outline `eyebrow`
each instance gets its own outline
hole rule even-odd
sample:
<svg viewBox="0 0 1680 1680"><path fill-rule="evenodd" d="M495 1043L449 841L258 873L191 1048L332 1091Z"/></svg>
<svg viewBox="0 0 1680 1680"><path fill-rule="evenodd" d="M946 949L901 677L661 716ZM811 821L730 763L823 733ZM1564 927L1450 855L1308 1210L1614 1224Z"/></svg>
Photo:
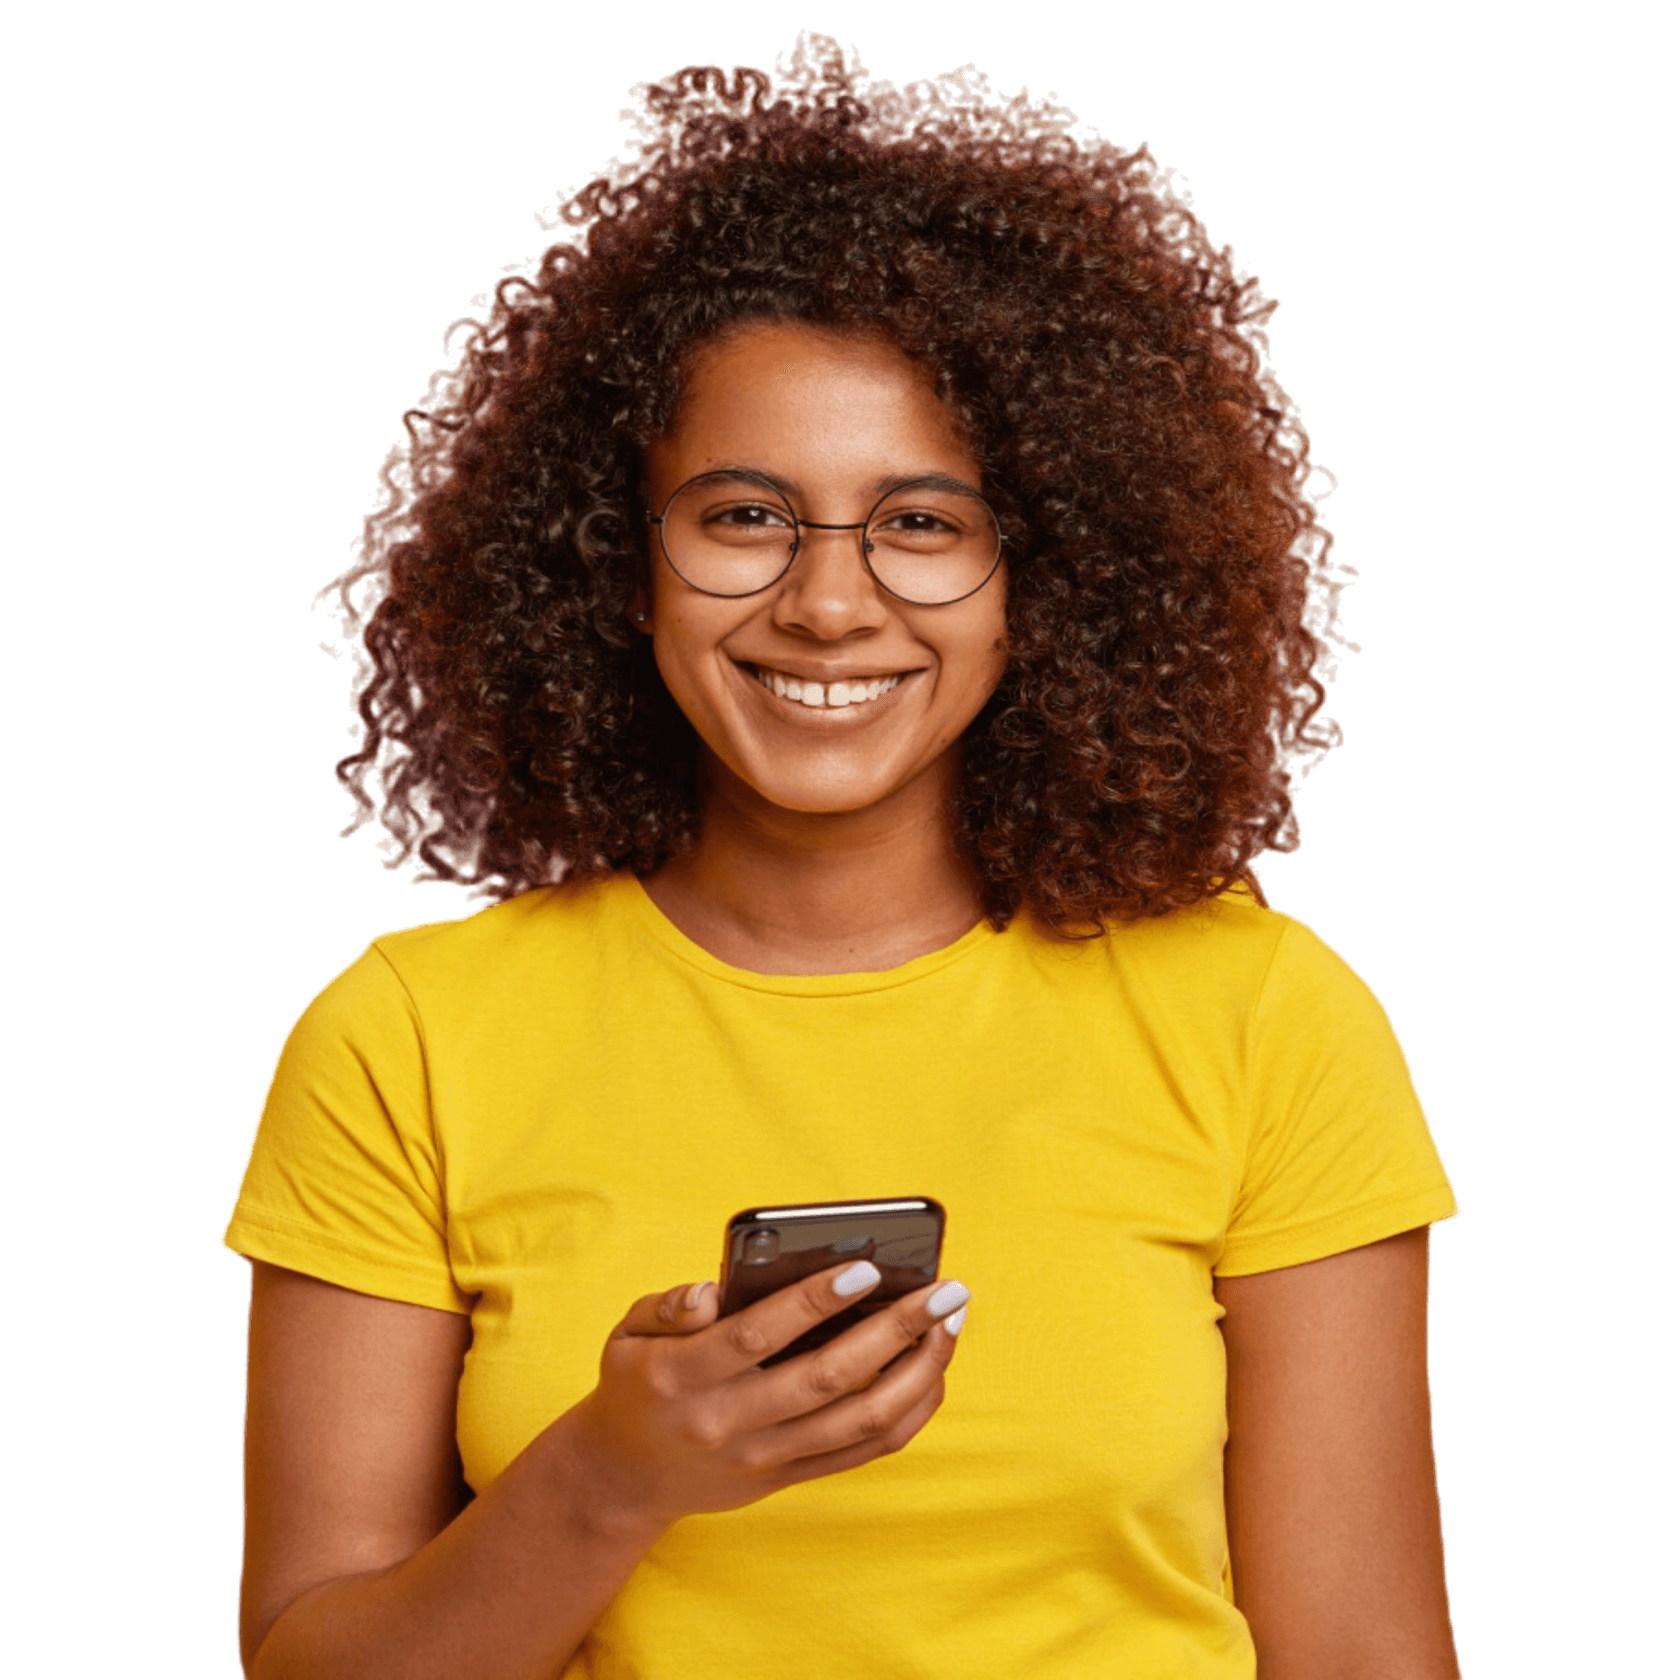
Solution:
<svg viewBox="0 0 1680 1680"><path fill-rule="evenodd" d="M979 487L949 475L935 472L913 473L885 475L867 487L867 493L877 500L896 490L911 486L922 486L981 495ZM802 492L796 482L760 467L734 463L726 463L710 470L714 475L748 477L768 483L791 501Z"/></svg>

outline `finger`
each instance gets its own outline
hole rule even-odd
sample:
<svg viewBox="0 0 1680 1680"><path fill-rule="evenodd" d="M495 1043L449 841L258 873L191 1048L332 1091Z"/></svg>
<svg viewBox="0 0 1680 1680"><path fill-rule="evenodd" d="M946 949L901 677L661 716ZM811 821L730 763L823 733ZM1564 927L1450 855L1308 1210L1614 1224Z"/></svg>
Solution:
<svg viewBox="0 0 1680 1680"><path fill-rule="evenodd" d="M704 1337L697 1338L692 1351L692 1372L695 1382L708 1386L720 1384L750 1371L813 1326L864 1299L879 1282L881 1274L871 1262L857 1261L819 1271L719 1320Z"/></svg>
<svg viewBox="0 0 1680 1680"><path fill-rule="evenodd" d="M848 1469L900 1450L918 1434L944 1402L946 1372L957 1339L940 1327L931 1330L914 1352L903 1357L865 1393L846 1398L768 1434L758 1449L780 1485L788 1485Z"/></svg>
<svg viewBox="0 0 1680 1680"><path fill-rule="evenodd" d="M711 1325L717 1317L718 1293L716 1285L709 1282L678 1285L660 1295L643 1296L634 1304L610 1337L687 1335Z"/></svg>
<svg viewBox="0 0 1680 1680"><path fill-rule="evenodd" d="M932 1325L948 1320L952 1337L957 1333L970 1294L957 1280L945 1280L915 1291L881 1307L828 1342L777 1366L777 1373L797 1379L808 1392L811 1403L799 1409L810 1410L833 1399L838 1393L865 1387L909 1349L917 1345Z"/></svg>
<svg viewBox="0 0 1680 1680"><path fill-rule="evenodd" d="M830 1341L770 1368L728 1379L739 1391L731 1403L745 1431L770 1431L808 1417L852 1393L874 1397L884 1374L898 1362L909 1362L909 1353L941 1319L952 1318L969 1293L952 1277L895 1300ZM728 1332L733 1319L727 1319L706 1337L699 1337L685 1352L702 1361ZM902 1381L881 1404L895 1404L903 1392ZM947 1330L939 1329L939 1343L954 1341ZM939 1355L948 1362L950 1349L941 1345Z"/></svg>

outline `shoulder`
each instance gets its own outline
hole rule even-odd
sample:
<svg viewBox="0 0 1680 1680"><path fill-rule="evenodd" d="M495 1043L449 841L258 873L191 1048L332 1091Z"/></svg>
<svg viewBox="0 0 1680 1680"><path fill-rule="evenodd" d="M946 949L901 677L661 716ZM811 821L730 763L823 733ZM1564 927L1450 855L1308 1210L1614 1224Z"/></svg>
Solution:
<svg viewBox="0 0 1680 1680"><path fill-rule="evenodd" d="M496 903L472 915L453 920L424 924L383 934L373 942L373 948L395 967L419 970L515 951L537 939L556 923L574 919L578 906L599 890L599 883L587 882L573 886L539 888Z"/></svg>
<svg viewBox="0 0 1680 1680"><path fill-rule="evenodd" d="M1303 921L1260 904L1247 890L1239 888L1166 916L1108 925L1100 937L1069 941L1035 925L1024 928L1018 948L1039 981L1070 998L1085 993L1099 1007L1101 999L1121 1000L1165 1028L1171 1021L1192 1021L1199 1037L1209 1031L1242 1037L1271 1025L1299 1026L1316 1018L1331 1021L1376 1010L1375 1000L1350 966Z"/></svg>
<svg viewBox="0 0 1680 1680"><path fill-rule="evenodd" d="M1256 999L1291 920L1244 895L1230 894L1159 917L1109 922L1096 937L1066 938L1021 915L994 947L998 956L986 967L1006 992L999 1004L1021 1013L1035 1009L1055 1023L1052 1030L1097 1042L1150 1046L1149 1054L1223 1071L1218 1083L1231 1086L1240 1080Z"/></svg>
<svg viewBox="0 0 1680 1680"><path fill-rule="evenodd" d="M1164 1002L1184 997L1202 1002L1217 994L1238 1003L1252 1002L1288 939L1310 933L1291 917L1263 906L1245 889L1237 889L1160 917L1108 923L1098 937L1073 940L1062 938L1034 925L1026 938L1036 963L1052 972L1083 973L1099 983L1116 983L1128 991L1157 996Z"/></svg>
<svg viewBox="0 0 1680 1680"><path fill-rule="evenodd" d="M1176 914L1111 930L1112 961L1179 986L1192 986L1202 997L1215 990L1244 998L1253 1011L1310 1002L1313 998L1364 992L1363 983L1350 967L1310 926L1295 917L1261 905L1245 888L1238 888Z"/></svg>
<svg viewBox="0 0 1680 1680"><path fill-rule="evenodd" d="M406 989L415 994L466 985L476 988L499 983L518 986L534 972L564 972L570 960L610 935L611 927L621 918L624 883L616 876L535 889L500 902L470 916L389 933L376 938L363 962L378 962Z"/></svg>

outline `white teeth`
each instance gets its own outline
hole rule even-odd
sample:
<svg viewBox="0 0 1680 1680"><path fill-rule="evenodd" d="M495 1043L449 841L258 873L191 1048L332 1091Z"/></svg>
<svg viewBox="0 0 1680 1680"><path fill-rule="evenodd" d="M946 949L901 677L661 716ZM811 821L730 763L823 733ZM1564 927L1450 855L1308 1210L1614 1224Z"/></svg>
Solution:
<svg viewBox="0 0 1680 1680"><path fill-rule="evenodd" d="M807 681L762 668L754 668L758 681L776 694L811 708L840 708L869 701L879 697L897 685L902 676L896 675L865 680L842 679L826 685L815 681Z"/></svg>

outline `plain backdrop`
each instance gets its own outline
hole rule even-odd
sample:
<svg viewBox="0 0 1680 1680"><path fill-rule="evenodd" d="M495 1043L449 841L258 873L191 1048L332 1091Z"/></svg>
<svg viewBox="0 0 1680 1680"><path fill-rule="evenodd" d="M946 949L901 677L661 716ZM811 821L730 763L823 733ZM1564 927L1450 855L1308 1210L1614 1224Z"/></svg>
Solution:
<svg viewBox="0 0 1680 1680"><path fill-rule="evenodd" d="M1113 141L1147 144L1182 179L1202 220L1276 299L1271 357L1337 487L1322 509L1353 582L1332 709L1347 737L1301 789L1302 849L1260 865L1273 904L1314 926L1373 986L1395 1022L1463 1210L1433 1236L1432 1382L1450 1590L1467 1675L1653 1674L1673 1645L1662 1601L1674 1574L1665 1271L1676 1159L1668 1032L1674 767L1666 674L1674 602L1672 234L1654 6L1224 4L920 9L874 0L767 6L353 4L84 6L10 25L4 123L9 227L5 564L8 931L6 1189L15 1297L4 1396L14 1559L1 1635L31 1675L145 1672L234 1680L247 1263L219 1247L281 1040L308 999L379 931L467 913L477 900L386 873L369 834L347 840L331 762L348 747L350 664L320 651L335 629L310 598L347 563L401 415L445 361L444 329L548 241L537 221L623 147L632 86L694 62L769 64L805 26L839 37L875 75L903 81L974 63L1005 93L1054 94Z"/></svg>

